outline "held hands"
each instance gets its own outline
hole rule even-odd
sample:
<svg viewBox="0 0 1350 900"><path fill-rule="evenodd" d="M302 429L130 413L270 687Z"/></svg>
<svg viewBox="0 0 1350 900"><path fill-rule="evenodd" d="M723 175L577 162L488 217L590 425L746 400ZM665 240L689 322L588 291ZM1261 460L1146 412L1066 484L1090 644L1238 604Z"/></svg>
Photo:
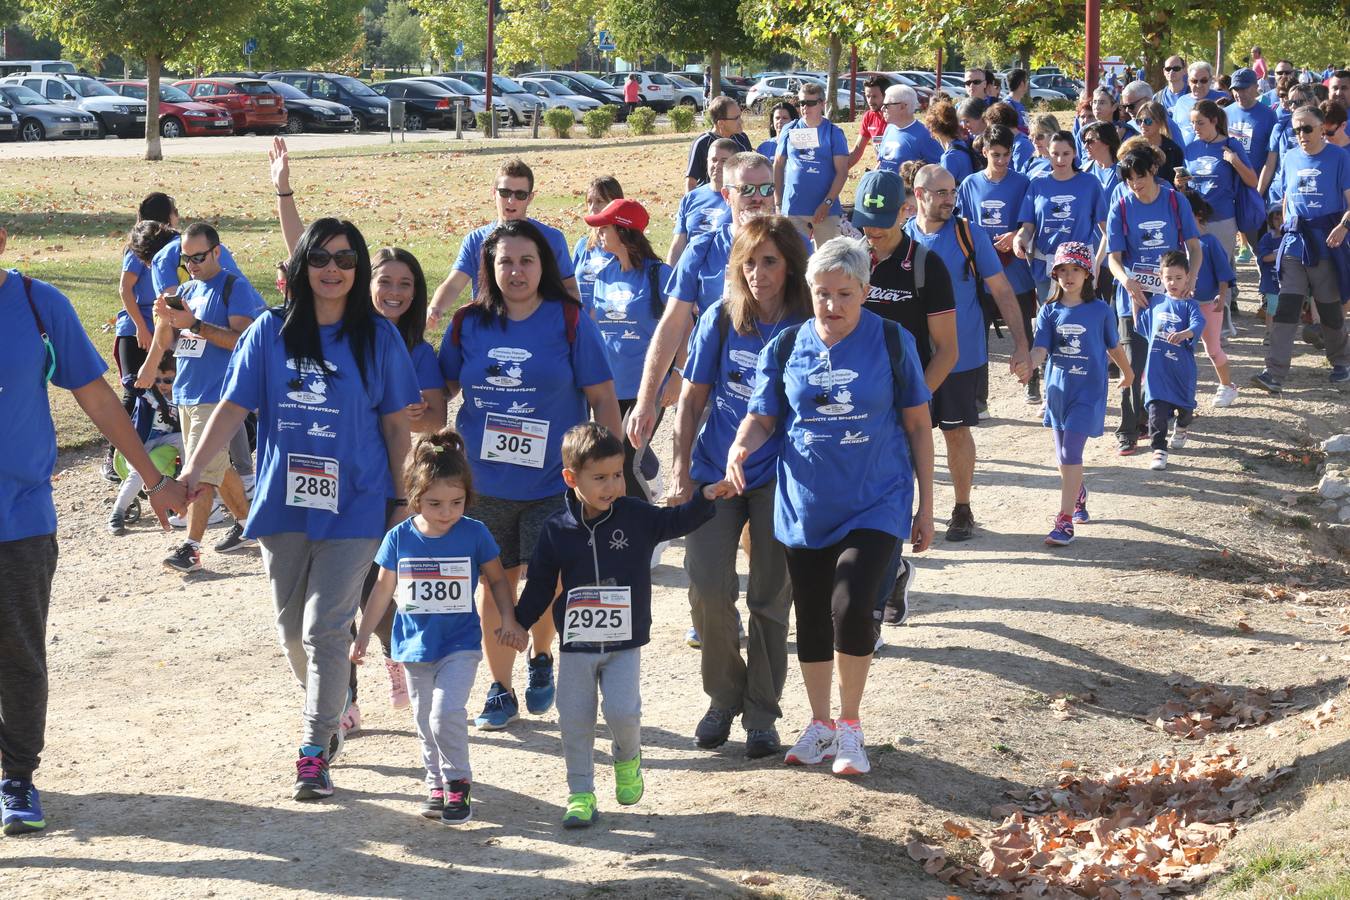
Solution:
<svg viewBox="0 0 1350 900"><path fill-rule="evenodd" d="M713 483L706 484L702 490L704 498L708 500L726 499L735 496L738 492L736 488L727 480Z"/></svg>
<svg viewBox="0 0 1350 900"><path fill-rule="evenodd" d="M501 626L496 629L494 633L500 643L519 652L524 652L527 647L527 635L524 629L513 618L509 620L503 619Z"/></svg>
<svg viewBox="0 0 1350 900"><path fill-rule="evenodd" d="M748 458L749 452L738 440L729 449L725 481L730 483L737 495L744 492L746 488L746 480L743 468L744 459Z"/></svg>
<svg viewBox="0 0 1350 900"><path fill-rule="evenodd" d="M359 636L351 643L349 651L349 660L356 665L362 665L367 651L370 638L370 635Z"/></svg>
<svg viewBox="0 0 1350 900"><path fill-rule="evenodd" d="M160 523L162 531L166 532L170 531L168 520L169 513L186 513L188 506L188 500L184 483L170 478L169 482L149 496L150 503Z"/></svg>
<svg viewBox="0 0 1350 900"><path fill-rule="evenodd" d="M1032 371L1029 353L1024 350L1014 350L1010 355L1009 365L1011 373L1024 385L1029 381Z"/></svg>
<svg viewBox="0 0 1350 900"><path fill-rule="evenodd" d="M1131 299L1134 308L1140 310L1147 308L1148 304L1148 298L1141 285L1137 280L1131 278L1125 282L1125 287Z"/></svg>
<svg viewBox="0 0 1350 900"><path fill-rule="evenodd" d="M667 506L677 506L687 501L691 496L693 489L693 484L687 468L678 468L673 472L671 482L666 492L665 502Z"/></svg>
<svg viewBox="0 0 1350 900"><path fill-rule="evenodd" d="M285 194L291 191L289 183L289 164L287 147L284 138L276 137L268 154L270 165L270 175L273 186L278 194Z"/></svg>
<svg viewBox="0 0 1350 900"><path fill-rule="evenodd" d="M994 243L995 248L1002 253L1012 252L1014 249L1015 239L1017 232L1013 231L1009 231L998 236Z"/></svg>
<svg viewBox="0 0 1350 900"><path fill-rule="evenodd" d="M1028 260L1030 257L1028 246L1026 241L1022 240L1020 234L1013 239L1012 246L1015 256L1023 260Z"/></svg>

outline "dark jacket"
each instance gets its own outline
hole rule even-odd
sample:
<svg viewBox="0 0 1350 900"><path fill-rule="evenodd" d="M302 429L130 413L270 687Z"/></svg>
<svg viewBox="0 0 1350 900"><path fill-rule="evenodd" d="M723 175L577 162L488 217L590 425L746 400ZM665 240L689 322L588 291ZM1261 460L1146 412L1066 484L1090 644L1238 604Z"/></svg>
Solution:
<svg viewBox="0 0 1350 900"><path fill-rule="evenodd" d="M632 497L620 497L605 514L591 521L581 522L581 505L569 490L564 508L549 518L545 523L529 565L527 582L515 611L517 620L524 629L533 625L552 602L553 618L560 634L565 637L566 594L573 588L598 585L629 587L631 592L632 638L627 641L604 643L563 643L562 652L610 652L643 646L649 642L651 619L651 560L655 547L662 542L688 534L714 517L714 503L704 498L700 485L690 501L675 508L657 507ZM559 602L553 603L560 575L564 591Z"/></svg>

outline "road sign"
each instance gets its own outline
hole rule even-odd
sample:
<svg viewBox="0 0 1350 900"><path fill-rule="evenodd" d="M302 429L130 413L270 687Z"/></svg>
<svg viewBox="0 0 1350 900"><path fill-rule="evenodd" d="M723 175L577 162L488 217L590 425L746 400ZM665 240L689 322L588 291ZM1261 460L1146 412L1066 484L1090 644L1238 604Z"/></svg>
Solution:
<svg viewBox="0 0 1350 900"><path fill-rule="evenodd" d="M614 51L616 47L612 39L611 33L607 30L599 30L597 37L597 43L599 51Z"/></svg>
<svg viewBox="0 0 1350 900"><path fill-rule="evenodd" d="M464 45L463 41L459 41L456 45L454 52L454 56L457 58L464 58Z"/></svg>
<svg viewBox="0 0 1350 900"><path fill-rule="evenodd" d="M244 54L250 56L257 51L258 43L257 38L250 38L245 41L244 48Z"/></svg>

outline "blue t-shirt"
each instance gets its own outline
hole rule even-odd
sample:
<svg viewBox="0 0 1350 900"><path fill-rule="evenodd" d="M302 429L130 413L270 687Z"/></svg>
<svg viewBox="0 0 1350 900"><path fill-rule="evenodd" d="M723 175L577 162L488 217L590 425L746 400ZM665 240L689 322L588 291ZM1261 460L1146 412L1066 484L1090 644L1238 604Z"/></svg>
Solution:
<svg viewBox="0 0 1350 900"><path fill-rule="evenodd" d="M1033 141L1025 135L1019 133L1015 135L1013 149L1012 147L1010 165L1013 170L1029 176L1028 170L1035 158L1035 146ZM1049 165L1048 158L1045 162L1048 169Z"/></svg>
<svg viewBox="0 0 1350 900"><path fill-rule="evenodd" d="M1276 262L1274 258L1266 260L1267 256L1274 256L1278 251L1282 237L1279 233L1268 230L1262 233L1258 241L1256 254L1260 280L1258 290L1263 294L1279 294L1279 281L1276 269Z"/></svg>
<svg viewBox="0 0 1350 900"><path fill-rule="evenodd" d="M958 187L975 171L968 145L965 141L955 140L942 154L940 158L940 165L952 175Z"/></svg>
<svg viewBox="0 0 1350 900"><path fill-rule="evenodd" d="M690 474L695 482L719 481L724 477L728 452L747 407L757 381L759 352L782 330L804 320L798 318L772 323L758 323L756 332L742 336L727 320L725 342L721 337L720 317L726 314L724 301L719 301L698 319L690 338L684 378L693 384L710 386L708 414L692 448ZM758 488L772 480L783 432L779 429L743 463L748 489Z"/></svg>
<svg viewBox="0 0 1350 900"><path fill-rule="evenodd" d="M573 255L573 268L579 293L580 301L585 308L589 308L592 298L593 287L596 276L613 257L611 254L601 249L598 243L593 247L588 247L589 235L584 235L577 241Z"/></svg>
<svg viewBox="0 0 1350 900"><path fill-rule="evenodd" d="M1119 344L1115 312L1110 305L1099 301L1087 301L1071 307L1061 303L1045 303L1036 318L1034 346L1044 348L1048 352L1044 389L1045 407L1044 424L1057 430L1079 432L1093 438L1103 434L1107 395L1107 352Z"/></svg>
<svg viewBox="0 0 1350 900"><path fill-rule="evenodd" d="M184 330L174 351L177 361L177 372L173 387L174 403L181 406L217 403L220 399L231 352ZM208 281L190 281L182 285L179 296L185 307L204 323L228 328L230 316L256 319L266 308L261 296L244 277L223 269ZM224 295L225 281L231 277L234 281L227 300Z"/></svg>
<svg viewBox="0 0 1350 900"><path fill-rule="evenodd" d="M413 364L402 337L391 322L376 315L374 347L367 350L364 379L340 323L319 327L324 367L288 358L281 332L282 314L272 310L260 316L242 335L229 362L221 398L258 413L258 482L245 532L252 538L296 531L314 540L380 537L385 531L387 498L395 495L389 459L380 418L421 400Z"/></svg>
<svg viewBox="0 0 1350 900"><path fill-rule="evenodd" d="M499 558L499 548L484 522L466 516L459 519L444 535L434 538L424 535L410 517L386 533L374 561L384 569L399 574L401 562L406 579L399 582L398 590L409 591L416 576L423 576L425 580L442 579L448 591L456 591L468 601L465 612L407 613L400 608L393 619L391 656L395 661L408 663L435 662L454 652L479 649L482 641L481 623L474 601L481 566ZM468 576L467 592L461 579Z"/></svg>
<svg viewBox="0 0 1350 900"><path fill-rule="evenodd" d="M1197 369L1194 356L1195 345L1204 327L1204 318L1198 304L1193 299L1180 299L1163 295L1150 303L1149 307L1137 313L1135 328L1149 343L1149 352L1142 375L1143 401L1162 400L1184 409L1194 409L1197 378ZM1171 344L1165 339L1168 333L1192 330L1192 337L1178 344Z"/></svg>
<svg viewBox="0 0 1350 900"><path fill-rule="evenodd" d="M1309 219L1345 212L1346 206L1345 191L1350 189L1350 152L1336 145L1327 144L1315 155L1310 155L1300 147L1290 150L1282 159L1276 180L1281 186L1286 220L1295 215ZM1285 237L1284 252L1301 256L1304 250L1302 237L1296 232Z"/></svg>
<svg viewBox="0 0 1350 900"><path fill-rule="evenodd" d="M1202 258L1201 265L1197 273L1194 299L1199 303L1211 302L1218 296L1220 284L1225 283L1232 285L1236 277L1227 253L1218 239L1213 234L1201 234Z"/></svg>
<svg viewBox="0 0 1350 900"><path fill-rule="evenodd" d="M0 314L5 325L0 331L0 448L0 543L55 533L57 522L50 481L57 456L56 439L46 381L48 358L18 270L8 269L0 289ZM36 279L32 283L32 298L52 343L57 361L51 384L69 390L81 388L103 375L108 367L90 341L69 300L57 288Z"/></svg>
<svg viewBox="0 0 1350 900"><path fill-rule="evenodd" d="M731 222L731 211L721 193L709 184L700 186L682 196L675 218L674 234L694 235L715 230Z"/></svg>
<svg viewBox="0 0 1350 900"><path fill-rule="evenodd" d="M1031 180L1015 171L1008 171L1002 180L995 182L984 172L977 172L963 182L958 191L959 211L974 224L979 225L989 235L991 242L1003 234L1018 230L1018 212ZM1026 261L1014 256L1003 268L1015 293L1021 293L1035 289L1029 265Z"/></svg>
<svg viewBox="0 0 1350 900"><path fill-rule="evenodd" d="M980 367L987 361L986 326L977 288L976 277L984 279L1003 272L1003 267L986 230L972 226L970 230L974 252L975 276L959 243L954 217L946 222L940 230L930 235L920 230L918 217L913 217L904 225L905 233L939 256L950 274L956 315L958 359L952 371L961 372Z"/></svg>
<svg viewBox="0 0 1350 900"><path fill-rule="evenodd" d="M472 295L477 296L479 270L482 260L482 248L486 239L498 226L501 222L493 222L473 230L463 239L451 271L462 272L470 277ZM557 229L529 217L529 221L540 230L553 252L559 268L560 276L564 281L574 276L573 264L565 236Z"/></svg>
<svg viewBox="0 0 1350 900"><path fill-rule="evenodd" d="M597 276L594 286L592 311L603 340L614 379L617 399L623 400L636 399L641 380L646 353L664 309L664 298L660 290L670 276L671 268L658 260L650 260L642 267L624 271L616 258L611 260ZM653 306L653 269L657 295Z"/></svg>
<svg viewBox="0 0 1350 900"><path fill-rule="evenodd" d="M1090 174L1096 178L1103 191L1105 197L1110 198L1115 190L1120 186L1121 182L1116 166L1105 167L1098 165L1095 161L1091 161L1083 168Z"/></svg>
<svg viewBox="0 0 1350 900"><path fill-rule="evenodd" d="M435 350L428 342L424 340L413 348L410 355L414 368L417 386L420 391L435 390L444 390L444 379L441 374Z"/></svg>
<svg viewBox="0 0 1350 900"><path fill-rule="evenodd" d="M1244 109L1236 102L1225 108L1228 134L1242 145L1244 151L1258 170L1264 164L1269 151L1269 142L1276 125L1276 115L1273 110L1260 103L1254 104L1251 109Z"/></svg>
<svg viewBox="0 0 1350 900"><path fill-rule="evenodd" d="M839 126L826 119L813 129L804 119L797 119L787 124L778 135L778 153L786 156L782 205L782 213L786 215L811 216L827 198L836 174L835 157L850 155L847 139ZM830 205L830 215L840 215L843 211L837 196Z"/></svg>
<svg viewBox="0 0 1350 900"><path fill-rule="evenodd" d="M903 129L889 124L882 135L878 151L878 169L899 173L902 164L912 159L920 159L926 164L935 164L939 162L943 151L941 146L932 136L924 124L916 119Z"/></svg>
<svg viewBox="0 0 1350 900"><path fill-rule="evenodd" d="M722 297L725 285L725 274L732 241L731 224L712 231L693 236L677 262L666 291L668 298L695 304L700 315Z"/></svg>
<svg viewBox="0 0 1350 900"><path fill-rule="evenodd" d="M1033 277L1038 281L1049 280L1048 262L1061 242L1076 241L1092 246L1098 223L1105 222L1107 212L1105 196L1097 179L1084 172L1076 172L1062 182L1052 175L1032 178L1019 214L1019 222L1035 224L1033 244L1036 256L1032 263Z"/></svg>
<svg viewBox="0 0 1350 900"><path fill-rule="evenodd" d="M1184 86L1180 92L1173 91L1169 86L1156 93L1154 99L1161 103L1166 110L1170 111L1181 97L1189 95L1189 88Z"/></svg>
<svg viewBox="0 0 1350 900"><path fill-rule="evenodd" d="M1190 175L1190 186L1206 199L1212 209L1209 221L1218 222L1235 216L1236 191L1242 184L1235 168L1224 159L1224 149L1233 148L1245 164L1249 160L1237 141L1220 135L1215 142L1207 142L1195 139L1186 145L1184 153Z"/></svg>
<svg viewBox="0 0 1350 900"><path fill-rule="evenodd" d="M784 436L776 467L777 482L774 515L775 537L790 548L826 548L857 529L875 529L904 540L910 536L914 475L907 435L902 426L902 410L928 403L932 396L926 386L913 337L901 328L904 356L901 395L895 396L892 371L881 317L864 309L853 332L829 348L819 337L811 320L796 329L794 345L785 367L780 370L777 347L786 337L780 332L759 355L756 383L748 407L750 412L777 417Z"/></svg>
<svg viewBox="0 0 1350 900"><path fill-rule="evenodd" d="M478 493L501 499L529 502L563 493L561 443L564 432L590 418L584 388L614 380L599 329L584 311L579 317L574 342L569 345L562 300L546 300L524 320L484 321L472 313L463 317L460 343L456 345L448 329L440 345L440 368L447 382L458 382L464 398L455 423L465 443Z"/></svg>
<svg viewBox="0 0 1350 900"><path fill-rule="evenodd" d="M1050 159L1043 157L1033 155L1031 158L1027 159L1021 167L1016 170L1025 175L1030 179L1050 175L1052 171L1052 164Z"/></svg>
<svg viewBox="0 0 1350 900"><path fill-rule="evenodd" d="M170 241L153 257L150 265L152 286L156 297L168 288L192 280L186 269L181 265L181 238ZM221 243L219 262L222 269L237 274L243 274L227 247Z"/></svg>
<svg viewBox="0 0 1350 900"><path fill-rule="evenodd" d="M996 99L989 104L991 105L995 102L1003 102L1009 105L1017 112L1018 118L1018 128L1023 130L1027 129L1028 124L1025 106L1019 101L1010 96Z"/></svg>
<svg viewBox="0 0 1350 900"><path fill-rule="evenodd" d="M1195 105L1200 99L1193 94L1187 93L1178 99L1169 109L1170 114L1181 134L1181 139L1177 142L1184 147L1196 138L1190 117ZM1217 90L1211 90L1205 98L1217 102L1221 99L1225 99L1227 95Z"/></svg>
<svg viewBox="0 0 1350 900"><path fill-rule="evenodd" d="M757 152L769 159L773 160L776 155L777 149L777 138L771 138L761 143L756 149Z"/></svg>
<svg viewBox="0 0 1350 900"><path fill-rule="evenodd" d="M137 279L133 287L133 294L142 318L147 328L154 331L153 306L157 295L153 286L153 281L149 268L130 250L124 252L122 272L135 274ZM133 337L137 334L135 325L125 308L120 308L117 313L115 327L115 335L119 337Z"/></svg>
<svg viewBox="0 0 1350 900"><path fill-rule="evenodd" d="M1157 267L1162 256L1170 250L1184 250L1185 241L1200 236L1188 199L1170 186L1160 183L1158 196L1150 203L1144 204L1127 187L1117 191L1107 214L1107 251L1113 253L1121 253L1123 265L1143 283L1154 282L1161 292L1161 282ZM1115 292L1115 307L1118 315L1124 317L1132 316L1132 302L1123 283L1118 283Z"/></svg>

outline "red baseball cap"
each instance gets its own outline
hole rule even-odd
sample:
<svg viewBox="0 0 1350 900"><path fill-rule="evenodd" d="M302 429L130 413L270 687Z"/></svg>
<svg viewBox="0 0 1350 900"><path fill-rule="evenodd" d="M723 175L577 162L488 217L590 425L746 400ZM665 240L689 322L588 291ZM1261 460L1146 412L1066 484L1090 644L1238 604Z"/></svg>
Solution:
<svg viewBox="0 0 1350 900"><path fill-rule="evenodd" d="M631 199L617 199L612 201L598 214L584 216L586 224L593 227L601 227L607 225L615 225L634 229L643 232L650 222L649 214L641 204Z"/></svg>

